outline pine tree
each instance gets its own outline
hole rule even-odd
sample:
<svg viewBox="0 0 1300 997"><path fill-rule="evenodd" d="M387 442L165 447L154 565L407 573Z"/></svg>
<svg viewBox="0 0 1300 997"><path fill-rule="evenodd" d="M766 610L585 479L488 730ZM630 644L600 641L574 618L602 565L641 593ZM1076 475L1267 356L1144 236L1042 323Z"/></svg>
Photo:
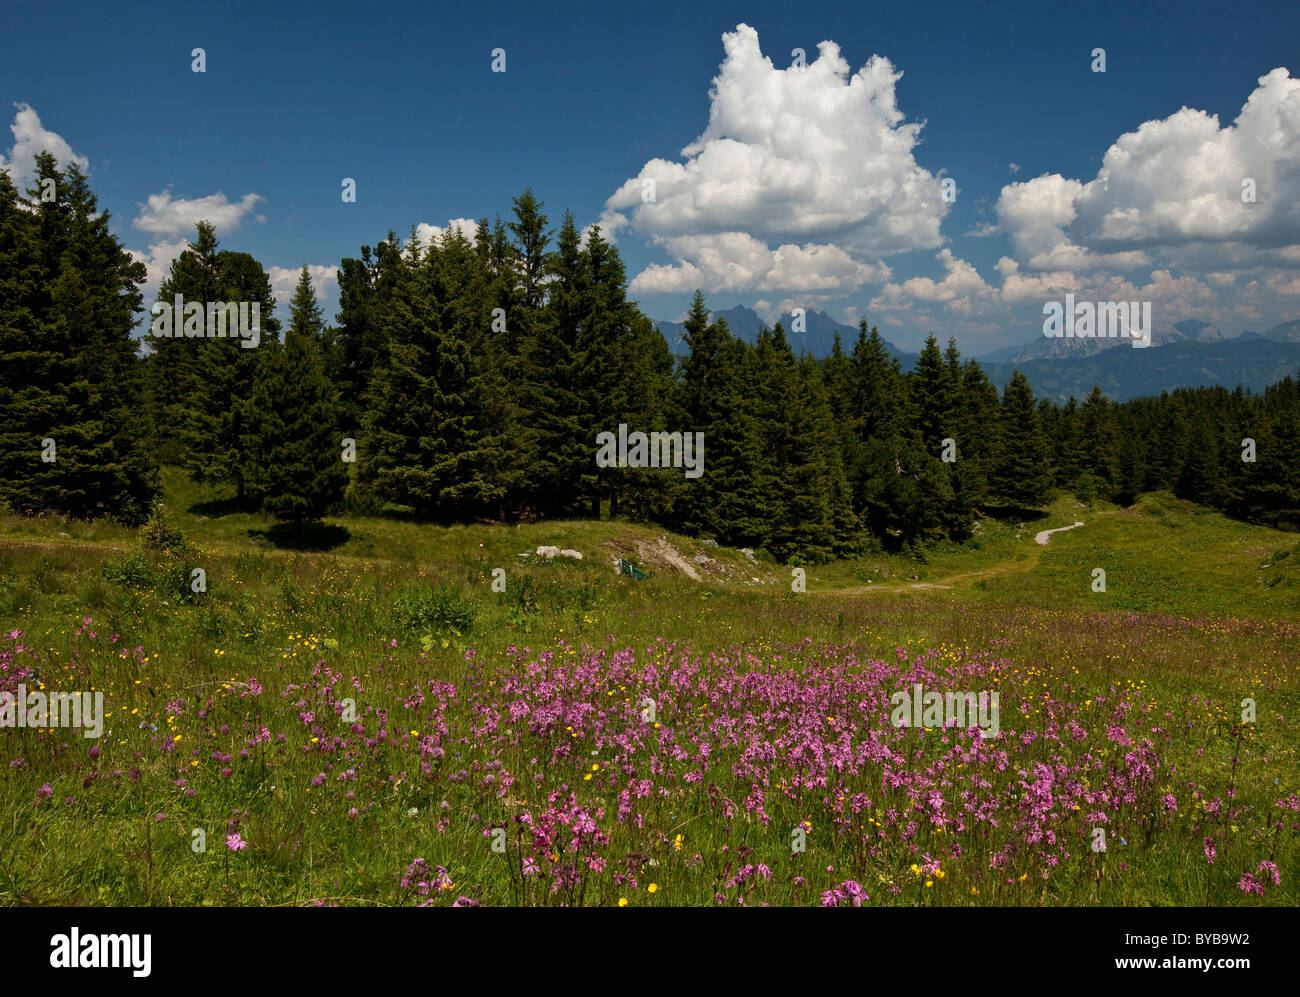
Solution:
<svg viewBox="0 0 1300 997"><path fill-rule="evenodd" d="M61 384L72 379L72 344L42 334L43 318L48 309L41 289L44 285L35 213L26 209L6 170L0 167L0 355L4 356L0 368L0 497L16 511L32 513L60 505L62 488L59 482L59 467L41 460L42 440L53 437L58 444L63 406Z"/></svg>
<svg viewBox="0 0 1300 997"><path fill-rule="evenodd" d="M1257 443L1256 465L1261 473L1255 476L1253 484L1246 496L1248 514L1254 519L1280 529L1300 530L1300 382L1289 377L1265 390L1258 421L1262 426Z"/></svg>
<svg viewBox="0 0 1300 997"><path fill-rule="evenodd" d="M164 462L179 465L186 463L182 437L203 386L203 341L174 335L183 316L172 314L172 337L147 335L145 342L152 355L148 367L152 415L160 457ZM210 223L198 222L196 239L172 262L168 276L163 279L158 290L157 305L150 314L157 319L160 309L174 310L175 295L181 295L184 300L202 302L223 300L215 230Z"/></svg>
<svg viewBox="0 0 1300 997"><path fill-rule="evenodd" d="M246 446L248 482L261 497L264 508L281 520L290 520L298 532L306 521L318 521L328 508L340 499L348 482L338 427L337 393L324 374L321 341L325 326L307 269L303 267L291 304L291 321L282 347L260 369L250 408L251 419Z"/></svg>
<svg viewBox="0 0 1300 997"><path fill-rule="evenodd" d="M603 431L616 431L619 424L638 417L631 407L633 367L633 317L636 309L626 300L626 270L617 249L602 237L598 224L589 230L581 255L578 356L582 359L576 382L584 420L583 439L591 456L579 484L580 493L588 499L593 519L600 516L602 501L609 500L611 516L618 515L621 498L630 486L625 468L596 469L594 460L596 435Z"/></svg>
<svg viewBox="0 0 1300 997"><path fill-rule="evenodd" d="M401 252L400 261L390 260L383 307L377 318L376 337L385 347L370 377L358 448L358 476L383 501L411 506L420 518L432 517L439 504L440 486L426 450L425 438L437 431L438 401L436 355L428 338L433 319L428 314L418 239L411 238Z"/></svg>
<svg viewBox="0 0 1300 997"><path fill-rule="evenodd" d="M1146 454L1146 447L1131 412L1118 417L1117 477L1113 500L1125 507L1134 503L1142 489Z"/></svg>
<svg viewBox="0 0 1300 997"><path fill-rule="evenodd" d="M1220 472L1215 434L1203 418L1194 421L1188 441L1183 464L1175 485L1175 495L1205 505L1215 505L1220 498L1219 489Z"/></svg>
<svg viewBox="0 0 1300 997"><path fill-rule="evenodd" d="M964 495L972 508L983 505L987 500L992 457L998 448L999 404L998 392L978 363L972 359L963 364L961 373L963 406L958 418L958 436L959 472L954 484Z"/></svg>
<svg viewBox="0 0 1300 997"><path fill-rule="evenodd" d="M651 320L638 311L634 311L627 357L627 422L649 432L686 432L685 421L676 404L675 393L676 362L663 336ZM660 522L672 522L675 507L695 479L686 479L682 469L634 468L626 473L627 487L620 499L619 508L623 515L633 519Z"/></svg>
<svg viewBox="0 0 1300 997"><path fill-rule="evenodd" d="M474 256L463 236L453 227L425 252L413 232L403 252L404 274L395 281L382 314L380 333L387 346L386 355L372 375L369 405L362 424L366 455L359 458L361 477L385 500L412 506L420 517L463 518L502 498L500 492L483 470L491 466L492 446L483 401L475 395L476 371L469 343L484 324L483 301L467 291L475 278L468 262Z"/></svg>
<svg viewBox="0 0 1300 997"><path fill-rule="evenodd" d="M799 361L801 395L804 408L810 419L814 436L813 464L819 479L816 487L823 496L827 511L823 544L829 555L836 557L852 556L862 550L862 528L852 504L852 495L843 461L843 442L830 390L823 370L808 354Z"/></svg>
<svg viewBox="0 0 1300 997"><path fill-rule="evenodd" d="M995 459L996 476L991 486L995 496L1005 503L1022 508L1035 508L1045 503L1050 493L1050 481L1046 472L1047 446L1043 437L1031 387L1026 377L1017 369L1004 389L1000 417L1000 450Z"/></svg>
<svg viewBox="0 0 1300 997"><path fill-rule="evenodd" d="M1149 447L1149 477L1144 490L1175 489L1184 462L1189 438L1189 427L1185 410L1186 392L1180 391L1172 394L1163 391L1156 419L1153 445Z"/></svg>
<svg viewBox="0 0 1300 997"><path fill-rule="evenodd" d="M955 397L956 386L953 382L950 367L945 364L935 338L932 334L926 340L909 381L911 391L910 406L912 425L919 431L924 452L937 455L941 447L941 441L954 431Z"/></svg>
<svg viewBox="0 0 1300 997"><path fill-rule="evenodd" d="M848 507L836 512L835 498L847 492L839 462L834 460L832 416L815 363L803 364L795 358L780 322L771 329L762 328L755 342L752 371L757 425L762 445L757 479L768 498L769 517L763 546L780 560L825 561L856 527ZM837 520L844 536L836 536Z"/></svg>
<svg viewBox="0 0 1300 997"><path fill-rule="evenodd" d="M546 248L550 238L541 204L528 191L514 199L515 221L508 226L498 218L491 229L483 218L476 239L478 277L474 285L486 311L481 328L471 336L476 397L482 402L486 456L480 491L485 497L491 489L489 479L494 480L497 493L493 513L498 520L529 515L536 510L542 489L537 463L543 433L532 413L544 408L547 389L545 372L538 359L538 340L542 334Z"/></svg>
<svg viewBox="0 0 1300 997"><path fill-rule="evenodd" d="M851 448L847 455L846 468L855 512L869 534L884 547L895 550L917 526L910 503L917 501L914 493L918 464L910 437L912 421L905 383L896 358L892 357L878 331L863 319L859 324L859 334L850 358L851 411L854 419Z"/></svg>
<svg viewBox="0 0 1300 997"><path fill-rule="evenodd" d="M687 354L683 359L678 394L683 432L703 432L705 444L705 468L702 476L684 483L684 494L674 511L673 525L684 532L702 535L736 546L761 544L770 510L771 494L765 492L758 473L761 445L752 406L754 397L748 377L749 361L747 345L731 334L724 319L711 321L702 292L696 290L685 323Z"/></svg>
<svg viewBox="0 0 1300 997"><path fill-rule="evenodd" d="M5 169L0 166L0 356L4 357L0 365L0 507L6 504L18 512L37 512L54 499L55 469L41 460L42 442L55 426L60 406L58 385L63 376L60 369L68 364L70 351L38 335L41 277L36 238L35 214L21 206L20 195Z"/></svg>
<svg viewBox="0 0 1300 997"><path fill-rule="evenodd" d="M507 507L515 503L524 486L524 462L531 448L531 431L517 415L516 395L518 374L514 327L526 321L527 308L493 314L493 307L510 300L505 287L495 281L488 265L490 257L480 256L458 229L450 228L427 254L429 304L433 311L434 346L437 351L440 430L438 440L429 444L439 456L440 502L443 515L458 518L480 517L507 518Z"/></svg>
<svg viewBox="0 0 1300 997"><path fill-rule="evenodd" d="M248 489L244 471L250 464L245 442L253 415L249 408L260 369L279 348L279 321L274 317L275 303L268 274L257 260L243 252L219 251L214 227L206 221L198 223L196 241L172 263L171 272L159 288L158 307L173 312L174 297L179 294L187 305L198 302L203 314L194 328L179 314L171 315L172 337L150 335L149 342L156 354L150 365L154 421L160 432L163 460L181 462L194 482L233 485L239 505L255 509L258 497ZM237 304L252 326L254 303L259 314L256 338L242 336L227 324L225 337L209 335L207 305L221 302Z"/></svg>
<svg viewBox="0 0 1300 997"><path fill-rule="evenodd" d="M530 480L532 503L543 515L572 516L582 508L581 482L594 460L594 440L587 437L594 420L586 411L578 377L584 365L582 356L583 268L579 233L572 215L566 211L554 250L547 256L548 301L537 317L534 337L526 344L525 404L536 432L536 455Z"/></svg>
<svg viewBox="0 0 1300 997"><path fill-rule="evenodd" d="M1091 481L1088 487L1095 489L1098 494L1108 499L1114 496L1118 471L1114 421L1109 402L1098 386L1094 387L1080 410L1078 428L1078 448L1081 474L1087 475Z"/></svg>
<svg viewBox="0 0 1300 997"><path fill-rule="evenodd" d="M360 258L344 258L339 269L339 311L336 318L336 338L340 355L339 385L341 410L341 428L347 436L356 437L360 430L369 395L373 373L385 355L386 345L382 330L382 314L389 302L395 284L405 273L397 236L392 231L372 250L370 246L362 246Z"/></svg>
<svg viewBox="0 0 1300 997"><path fill-rule="evenodd" d="M159 483L144 419L133 329L141 302L138 288L146 273L109 231L110 214L100 211L85 174L75 162L62 173L53 155L43 152L36 157L36 178L27 200L22 200L4 172L0 178L0 350L5 356L0 382L0 496L19 512L47 510L85 517L111 516L129 522L142 521Z"/></svg>

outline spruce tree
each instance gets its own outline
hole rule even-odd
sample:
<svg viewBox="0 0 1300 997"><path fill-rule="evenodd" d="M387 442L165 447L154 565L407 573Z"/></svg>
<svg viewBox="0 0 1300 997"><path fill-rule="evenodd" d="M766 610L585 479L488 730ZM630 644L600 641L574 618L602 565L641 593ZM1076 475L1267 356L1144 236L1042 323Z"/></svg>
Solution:
<svg viewBox="0 0 1300 997"><path fill-rule="evenodd" d="M41 335L44 307L35 214L24 207L7 171L0 167L0 357L0 497L12 510L31 514L57 505L62 491L56 466L42 460L42 441L54 434L57 447L62 405L60 383L72 379L71 344Z"/></svg>
<svg viewBox="0 0 1300 997"><path fill-rule="evenodd" d="M1005 503L1021 508L1036 508L1045 503L1050 493L1050 481L1046 472L1048 449L1042 434L1040 419L1028 379L1017 369L1004 389L1000 417L1000 432L999 451L995 459L995 479L990 483L995 496Z"/></svg>
<svg viewBox="0 0 1300 997"><path fill-rule="evenodd" d="M182 465L186 462L182 438L201 390L204 376L200 341L179 335L183 315L174 313L171 317L172 333L170 337L154 335L146 329L145 344L151 355L148 367L152 415L160 457L166 463ZM185 301L221 301L221 286L215 229L209 222L202 221L198 223L195 241L172 261L169 273L160 284L155 307L151 307L148 321L151 327L162 310L174 311L174 299L179 293Z"/></svg>
<svg viewBox="0 0 1300 997"><path fill-rule="evenodd" d="M382 499L412 506L419 516L449 519L467 516L500 499L499 485L483 472L490 465L492 449L483 401L475 395L476 369L469 343L484 325L483 301L467 293L474 279L469 260L474 256L463 236L453 227L425 252L414 232L403 251L404 274L392 285L379 327L387 352L372 375L369 405L362 424L366 455L359 458L360 474Z"/></svg>
<svg viewBox="0 0 1300 997"><path fill-rule="evenodd" d="M769 516L764 545L779 560L823 561L829 558L841 537L836 536L836 513L833 508L843 470L830 456L831 413L815 365L801 366L794 356L781 322L771 329L763 328L756 339L753 358L755 409L762 446L758 479L768 498ZM847 535L851 524L840 514L840 527Z"/></svg>
<svg viewBox="0 0 1300 997"><path fill-rule="evenodd" d="M580 484L594 462L594 438L588 438L592 423L579 382L582 369L583 275L580 235L572 215L566 211L553 251L547 256L547 302L536 318L534 334L526 344L525 404L536 432L536 451L530 480L532 503L543 515L570 516L584 510Z"/></svg>
<svg viewBox="0 0 1300 997"><path fill-rule="evenodd" d="M129 522L142 521L159 483L143 410L136 341L131 334L142 302L138 289L146 273L109 231L110 214L100 211L83 170L74 162L61 172L53 155L43 152L37 155L35 182L23 201L6 175L0 175L0 239L0 350L5 354L0 389L0 494L17 511L52 511L83 517L109 516Z"/></svg>
<svg viewBox="0 0 1300 997"><path fill-rule="evenodd" d="M972 359L963 364L961 373L963 406L958 419L958 436L959 472L953 486L963 491L972 507L983 505L987 499L992 455L997 449L999 399L997 390L978 363Z"/></svg>
<svg viewBox="0 0 1300 997"><path fill-rule="evenodd" d="M382 330L382 313L390 302L392 289L405 271L396 234L391 231L372 251L371 246L362 246L360 258L344 258L339 269L339 310L336 317L336 338L340 355L339 384L342 428L346 435L356 437L360 430L370 391L372 375L384 356L386 346Z"/></svg>
<svg viewBox="0 0 1300 997"><path fill-rule="evenodd" d="M1079 412L1078 433L1078 447L1081 473L1088 475L1097 493L1107 499L1114 497L1118 475L1118 462L1113 414L1110 409L1110 403L1098 386L1094 386Z"/></svg>
<svg viewBox="0 0 1300 997"><path fill-rule="evenodd" d="M957 386L953 384L951 370L945 363L935 338L932 334L926 340L910 379L912 424L920 433L922 445L927 453L938 455L942 440L955 432L955 393Z"/></svg>
<svg viewBox="0 0 1300 997"><path fill-rule="evenodd" d="M427 260L429 301L438 369L439 419L427 444L436 455L442 512L445 516L506 518L508 508L522 492L528 446L531 432L517 415L516 388L518 377L512 327L527 321L522 308L493 315L493 307L509 299L503 286L494 280L485 257L481 257L457 228L449 228L429 250Z"/></svg>
<svg viewBox="0 0 1300 997"><path fill-rule="evenodd" d="M181 295L185 304L198 303L203 309L202 321L190 329L181 314L171 315L172 337L149 336L149 345L156 354L150 364L154 423L159 431L162 459L182 464L195 482L230 485L235 489L237 502L248 508L256 508L257 496L249 491L244 471L249 465L245 442L253 415L249 409L259 369L279 348L279 327L269 277L257 259L243 252L219 251L214 226L205 221L199 222L195 241L173 261L169 275L160 285L157 305L173 311L174 296ZM247 306L248 322L253 323L253 303L258 304L258 338L244 338L227 322L226 337L209 335L206 305L219 302Z"/></svg>
<svg viewBox="0 0 1300 997"><path fill-rule="evenodd" d="M598 225L590 229L580 255L579 334L577 351L582 363L576 380L582 408L584 442L591 457L578 487L588 500L592 518L599 517L603 500L609 500L611 515L618 515L620 500L630 486L625 468L597 469L594 460L596 434L605 431L617 432L618 424L638 419L631 406L633 366L633 317L636 309L626 300L626 270L617 249L603 238Z"/></svg>
<svg viewBox="0 0 1300 997"><path fill-rule="evenodd" d="M761 445L753 412L754 394L748 378L749 348L731 333L724 319L711 320L702 292L696 290L684 325L688 354L683 358L678 390L683 432L703 432L705 444L705 463L703 476L684 482L684 495L674 511L673 525L685 532L705 536L730 545L760 545L765 533L772 495L764 489L758 473Z"/></svg>
<svg viewBox="0 0 1300 997"><path fill-rule="evenodd" d="M291 320L282 346L260 369L249 410L250 422L246 444L248 482L261 497L264 508L279 519L291 521L298 532L306 521L316 521L341 498L348 481L339 432L336 390L324 375L321 341L325 326L306 266L302 269L291 305Z"/></svg>
<svg viewBox="0 0 1300 997"><path fill-rule="evenodd" d="M378 316L377 338L385 347L370 376L361 434L358 440L358 476L381 501L411 506L419 518L432 516L438 506L440 487L425 444L439 422L436 355L429 342L432 319L428 312L419 241L412 237L403 248L399 258L389 260L383 307Z"/></svg>

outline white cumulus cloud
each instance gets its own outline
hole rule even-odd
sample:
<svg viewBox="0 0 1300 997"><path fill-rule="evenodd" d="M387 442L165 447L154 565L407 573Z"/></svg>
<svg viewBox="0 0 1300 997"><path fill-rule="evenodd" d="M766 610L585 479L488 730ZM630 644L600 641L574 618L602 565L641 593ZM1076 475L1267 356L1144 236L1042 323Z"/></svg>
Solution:
<svg viewBox="0 0 1300 997"><path fill-rule="evenodd" d="M874 56L855 73L832 41L821 42L818 57L805 67L778 68L761 52L757 32L744 23L723 36L725 56L711 89L710 121L702 134L680 152L685 161L653 158L607 200L601 222L605 229L632 228L665 248L676 260L670 265L650 265L631 284L637 293L686 290L698 285L714 290L776 290L850 293L864 283L888 279L879 256L914 249L937 249L942 243L939 225L950 207L941 199L940 178L917 165L913 154L922 125L905 123L895 99L895 84L901 75L886 58Z"/></svg>
<svg viewBox="0 0 1300 997"><path fill-rule="evenodd" d="M870 308L888 310L910 307L910 302L940 303L956 314L967 315L996 301L997 291L985 282L974 266L965 260L956 257L945 247L936 256L946 272L944 278L938 281L925 277L912 277L900 283L887 283L881 294L870 302Z"/></svg>
<svg viewBox="0 0 1300 997"><path fill-rule="evenodd" d="M275 299L278 307L285 309L283 314L287 317L289 304L293 297L301 272L301 267L291 268L272 266L267 272ZM337 282L338 267L333 265L308 265L307 269L313 285L314 297L319 301L324 301L329 295L329 288Z"/></svg>
<svg viewBox="0 0 1300 997"><path fill-rule="evenodd" d="M478 225L477 221L466 218L450 219L446 227L424 223L419 223L416 227L416 235L420 241L421 246L426 248L433 243L441 239L444 233L451 228L456 228L469 242L474 243Z"/></svg>
<svg viewBox="0 0 1300 997"><path fill-rule="evenodd" d="M10 128L14 138L14 143L7 156L0 154L0 167L8 170L11 179L20 190L30 182L34 175L36 154L47 150L56 157L61 167L74 161L86 172L89 168L89 158L74 152L68 142L61 136L43 126L37 113L29 104L19 102L13 105L18 109Z"/></svg>
<svg viewBox="0 0 1300 997"><path fill-rule="evenodd" d="M1292 79L1286 69L1278 68L1261 77L1233 124L1221 127L1217 116L1185 107L1164 119L1148 121L1117 139L1106 152L1096 177L1086 182L1051 174L1004 187L997 203L998 229L1009 236L1020 262L1033 269L1130 269L1147 266L1155 254L1164 258L1192 248L1201 262L1216 258L1226 270L1285 260L1284 252L1300 245L1300 80ZM1243 201L1243 183L1254 188L1254 202Z"/></svg>
<svg viewBox="0 0 1300 997"><path fill-rule="evenodd" d="M214 226L219 237L225 232L237 228L264 197L251 192L237 202L232 202L221 192L203 197L191 199L173 197L169 189L161 193L149 195L145 203L139 206L139 213L132 223L133 227L157 235L184 235L192 237L199 221L208 221ZM259 215L254 220L264 222L265 218Z"/></svg>
<svg viewBox="0 0 1300 997"><path fill-rule="evenodd" d="M188 248L190 242L184 238L172 241L162 241L150 245L147 252L128 250L131 256L145 265L147 273L146 279L141 287L145 311L155 302L159 285L169 275L172 262Z"/></svg>

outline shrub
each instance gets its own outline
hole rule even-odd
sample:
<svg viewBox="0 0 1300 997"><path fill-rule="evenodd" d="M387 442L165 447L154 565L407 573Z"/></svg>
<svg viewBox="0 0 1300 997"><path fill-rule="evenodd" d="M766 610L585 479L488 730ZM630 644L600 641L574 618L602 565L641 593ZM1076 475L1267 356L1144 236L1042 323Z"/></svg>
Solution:
<svg viewBox="0 0 1300 997"><path fill-rule="evenodd" d="M179 528L173 527L168 520L164 503L159 499L155 499L151 507L149 518L140 528L138 539L141 550L185 556L189 549L189 545Z"/></svg>
<svg viewBox="0 0 1300 997"><path fill-rule="evenodd" d="M478 610L472 601L464 597L454 585L443 583L431 589L422 586L406 590L398 595L395 605L398 621L408 629L426 629L459 636L470 633Z"/></svg>

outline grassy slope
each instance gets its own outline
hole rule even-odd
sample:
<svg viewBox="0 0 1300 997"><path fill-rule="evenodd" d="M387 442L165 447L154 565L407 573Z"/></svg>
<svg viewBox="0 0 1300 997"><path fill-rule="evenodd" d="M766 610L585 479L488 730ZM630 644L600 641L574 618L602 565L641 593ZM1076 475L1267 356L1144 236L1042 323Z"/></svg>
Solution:
<svg viewBox="0 0 1300 997"><path fill-rule="evenodd" d="M262 517L222 513L221 497L167 473L167 496L174 521L199 549L210 592L197 600L104 580L102 566L132 549L135 532L110 525L0 518L0 628L23 630L57 668L108 690L109 710L166 724L165 700L202 696L254 674L276 690L321 656L397 694L411 678L434 675L462 685L470 679L462 649L473 646L500 676L511 674L505 646L641 648L687 644L693 653L744 651L764 661L802 660L789 648L806 639L892 660L896 648L966 650L995 646L1016 664L1006 703L1031 723L1041 707L1031 692L1040 685L1081 698L1126 689L1178 738L1167 746L1170 787L1186 782L1219 796L1230 779L1261 813L1296 783L1299 651L1294 630L1267 622L1300 620L1300 546L1294 536L1234 522L1165 495L1147 496L1132 509L1086 508L1062 498L1040 522L1008 525L984 520L974 546L931 553L924 564L884 555L808 568L808 595L790 593L788 568L625 522L578 522L442 528L383 518L335 519L348 539L326 552L276 550ZM393 902L394 869L433 848L427 818L414 830L401 825L407 802L432 812L438 795L396 795L361 826L333 810L321 814L291 762L281 778L231 784L196 766L197 798L120 778L112 793L82 782L85 745L6 730L2 763L21 752L27 766L6 772L0 795L11 815L29 812L35 787L46 781L90 800L91 815L66 807L44 822L5 822L0 851L24 857L0 884L7 902L283 902L336 895L358 902ZM983 902L1240 903L1232 882L1207 882L1191 827L1117 881L1009 894L970 871ZM227 887L219 863L192 860L180 828L215 827L239 808L248 810L263 862ZM402 611L437 582L450 584L478 613L471 632L405 624ZM76 633L83 616L149 655L143 666L129 666ZM1248 694L1260 701L1260 719L1240 743L1228 740L1227 724ZM132 736L104 741L122 771L145 745ZM653 573L642 583L615 576L611 561L629 555ZM518 556L543 544L579 549L583 562ZM670 902L710 902L712 886L684 882ZM144 815L158 811L165 794L171 834L146 832ZM463 875L500 901L491 872L471 863ZM490 592L491 568L506 567L511 586L504 596ZM1034 533L1078 521L1086 524L1037 546ZM455 839L463 853L478 854L474 829ZM197 720L187 737L225 743ZM1107 570L1107 592L1091 591L1093 567ZM689 580L672 562L674 551L702 577ZM1226 835L1266 833L1242 820ZM1295 903L1292 881L1269 901ZM82 865L69 872L57 857L78 854ZM412 652L425 632L432 638L427 653ZM771 902L804 902L785 893Z"/></svg>

